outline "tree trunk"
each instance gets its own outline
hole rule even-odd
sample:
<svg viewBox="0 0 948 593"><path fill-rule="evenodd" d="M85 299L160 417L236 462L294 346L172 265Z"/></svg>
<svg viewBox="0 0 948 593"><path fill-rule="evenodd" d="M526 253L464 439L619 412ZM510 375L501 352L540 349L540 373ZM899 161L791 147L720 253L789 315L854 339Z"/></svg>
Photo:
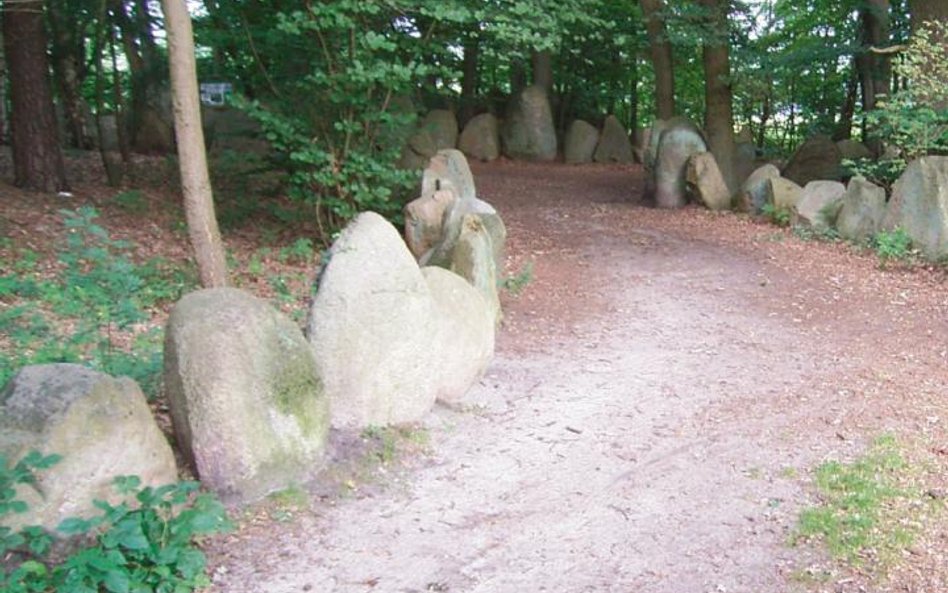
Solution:
<svg viewBox="0 0 948 593"><path fill-rule="evenodd" d="M75 16L66 13L60 3L49 2L49 18L52 34L51 53L56 80L66 121L69 145L75 148L86 149L91 148L91 139L88 132L86 118L80 91L85 75L84 61L86 50L84 37L76 34L78 28L75 23Z"/></svg>
<svg viewBox="0 0 948 593"><path fill-rule="evenodd" d="M909 7L911 15L911 26L914 31L924 22L929 21L948 21L948 3L944 0L909 0ZM943 41L948 43L948 39Z"/></svg>
<svg viewBox="0 0 948 593"><path fill-rule="evenodd" d="M656 88L656 116L661 119L669 119L675 115L674 75L672 56L672 49L667 37L664 19L662 12L666 9L662 0L639 0L645 19L650 46L651 58L655 74Z"/></svg>
<svg viewBox="0 0 948 593"><path fill-rule="evenodd" d="M225 254L216 218L212 193L207 166L204 139L201 121L192 28L185 0L161 0L165 19L172 89L175 128L178 141L177 146L183 196L189 234L195 252L201 283L204 288L226 286L228 282Z"/></svg>
<svg viewBox="0 0 948 593"><path fill-rule="evenodd" d="M7 78L8 74L5 59L4 52L0 52L0 144L5 144L8 140L8 118L7 103L6 99L7 95ZM0 47L2 47L2 32L0 32Z"/></svg>
<svg viewBox="0 0 948 593"><path fill-rule="evenodd" d="M476 113L476 102L479 83L478 71L480 47L480 39L476 33L465 39L463 50L462 73L460 105L458 117L461 130Z"/></svg>
<svg viewBox="0 0 948 593"><path fill-rule="evenodd" d="M532 80L534 85L543 87L546 91L549 98L552 99L553 87L552 57L550 51L547 50L538 52L534 51L531 56L532 68Z"/></svg>
<svg viewBox="0 0 948 593"><path fill-rule="evenodd" d="M15 185L27 189L50 192L68 189L66 179L48 73L46 33L42 0L19 0L14 3L8 2L3 6L2 25L3 41L10 82L11 116L11 138Z"/></svg>
<svg viewBox="0 0 948 593"><path fill-rule="evenodd" d="M860 34L863 47L855 62L859 73L864 110L869 111L875 108L879 100L888 95L891 76L890 61L888 55L871 52L869 48L878 48L887 47L889 40L889 0L867 0L860 12Z"/></svg>
<svg viewBox="0 0 948 593"><path fill-rule="evenodd" d="M729 3L725 0L699 0L700 4L709 12L706 23L708 26L703 47L703 61L705 80L705 130L708 136L709 147L716 160L725 181L732 192L738 191L734 165L735 145L729 60L727 12Z"/></svg>
<svg viewBox="0 0 948 593"><path fill-rule="evenodd" d="M630 72L631 78L630 82L629 103L630 101L628 128L635 141L636 145L641 141L638 137L639 115L639 99L638 84L639 80L638 59L638 55L633 55L630 65Z"/></svg>
<svg viewBox="0 0 948 593"><path fill-rule="evenodd" d="M855 69L847 84L847 91L845 101L840 112L840 118L832 137L833 141L838 141L851 138L852 132L853 121L859 83Z"/></svg>
<svg viewBox="0 0 948 593"><path fill-rule="evenodd" d="M511 96L515 96L526 87L527 75L526 70L522 62L519 59L515 58L510 62L510 74Z"/></svg>

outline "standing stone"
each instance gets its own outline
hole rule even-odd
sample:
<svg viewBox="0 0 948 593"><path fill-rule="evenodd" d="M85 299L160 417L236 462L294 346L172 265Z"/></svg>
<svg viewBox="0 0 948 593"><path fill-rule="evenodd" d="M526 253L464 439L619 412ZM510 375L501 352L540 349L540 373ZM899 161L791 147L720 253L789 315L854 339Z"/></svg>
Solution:
<svg viewBox="0 0 948 593"><path fill-rule="evenodd" d="M767 180L765 184L765 202L771 204L778 210L787 211L792 211L796 206L802 197L803 192L803 188L792 181L779 177L774 177Z"/></svg>
<svg viewBox="0 0 948 593"><path fill-rule="evenodd" d="M564 144L564 158L566 163L573 164L591 163L599 140L599 131L593 126L587 122L582 120L574 120L570 126L566 134Z"/></svg>
<svg viewBox="0 0 948 593"><path fill-rule="evenodd" d="M782 172L782 176L802 186L814 180L839 180L841 176L841 153L831 138L825 135L816 135L804 142L791 157L788 163Z"/></svg>
<svg viewBox="0 0 948 593"><path fill-rule="evenodd" d="M702 204L712 210L727 210L730 206L730 193L713 156L709 151L693 155L688 161L686 176L689 185Z"/></svg>
<svg viewBox="0 0 948 593"><path fill-rule="evenodd" d="M329 425L328 403L311 349L296 324L264 301L236 288L213 288L189 293L174 306L167 324L165 348L165 382L177 440L202 482L224 499L233 502L249 502L311 478L322 465Z"/></svg>
<svg viewBox="0 0 948 593"><path fill-rule="evenodd" d="M472 174L467 161L462 152L454 149L439 150L430 160L422 175L422 181L421 196L427 196L441 190L452 190L461 200L468 201L476 199L476 190Z"/></svg>
<svg viewBox="0 0 948 593"><path fill-rule="evenodd" d="M483 161L491 161L497 159L500 155L500 145L499 122L493 114L486 113L475 116L468 122L460 136L458 148L468 156Z"/></svg>
<svg viewBox="0 0 948 593"><path fill-rule="evenodd" d="M609 162L624 163L631 163L633 159L631 144L627 132L617 118L613 115L609 115L606 119L593 157L596 162L605 163Z"/></svg>
<svg viewBox="0 0 948 593"><path fill-rule="evenodd" d="M643 163L648 170L652 170L656 163L658 155L658 148L660 139L662 134L669 125L669 121L656 118L645 137L643 146L644 150ZM674 121L680 118L673 118Z"/></svg>
<svg viewBox="0 0 948 593"><path fill-rule="evenodd" d="M927 257L934 259L948 257L948 156L926 156L910 163L900 178L895 183L883 226L889 230L900 226L911 238L914 246L921 250Z"/></svg>
<svg viewBox="0 0 948 593"><path fill-rule="evenodd" d="M435 331L434 303L429 289L414 259L394 227L377 213L364 212L351 222L332 246L328 261L322 273L309 315L308 335L330 404L333 427L360 428L417 421L432 407L436 394L436 378L429 365L428 354Z"/></svg>
<svg viewBox="0 0 948 593"><path fill-rule="evenodd" d="M64 519L72 516L89 517L100 513L91 503L97 499L118 502L118 495L113 486L114 478L121 475L138 475L144 485L159 486L177 481L177 470L171 447L156 424L139 386L128 377L117 378L74 364L48 364L23 367L10 381L0 395L0 452L13 464L31 450L62 455L62 459L50 468L38 472L36 485L18 488L18 495L29 507L27 513L6 516L7 526L17 528L35 523L51 531Z"/></svg>
<svg viewBox="0 0 948 593"><path fill-rule="evenodd" d="M836 226L841 237L853 241L864 241L875 235L879 230L885 213L886 203L886 198L884 189L873 184L862 177L855 177L850 180L847 188L842 198L842 206L837 217Z"/></svg>
<svg viewBox="0 0 948 593"><path fill-rule="evenodd" d="M465 214L462 220L460 233L452 255L450 270L466 280L481 294L487 304L493 318L498 324L503 317L498 294L497 269L491 237L478 214Z"/></svg>
<svg viewBox="0 0 948 593"><path fill-rule="evenodd" d="M436 394L439 401L451 403L459 400L482 375L493 357L495 338L494 316L482 295L467 281L454 273L440 267L426 267L421 270L436 305L438 330L430 349L432 364L430 370L436 377Z"/></svg>
<svg viewBox="0 0 948 593"><path fill-rule="evenodd" d="M817 230L824 231L832 228L835 224L842 205L842 198L846 190L842 183L833 181L812 181L803 188L803 194L795 209L794 218L796 223L808 225Z"/></svg>
<svg viewBox="0 0 948 593"><path fill-rule="evenodd" d="M440 109L429 111L421 121L420 129L428 133L436 150L448 149L452 149L456 147L459 133L457 120L454 113L448 110Z"/></svg>
<svg viewBox="0 0 948 593"><path fill-rule="evenodd" d="M654 172L656 205L661 208L678 208L686 205L686 164L693 155L707 151L707 146L697 127L687 120L672 120L661 136Z"/></svg>
<svg viewBox="0 0 948 593"><path fill-rule="evenodd" d="M414 256L419 259L432 250L441 239L443 232L443 220L446 209L458 199L454 189L437 190L431 194L420 197L407 204L404 210L405 226L405 238L407 246Z"/></svg>
<svg viewBox="0 0 948 593"><path fill-rule="evenodd" d="M455 255L454 251L463 228L463 221L467 215L477 215L480 223L490 236L495 262L497 269L503 269L505 253L506 229L502 220L494 208L488 203L476 198L472 200L456 200L447 206L442 221L441 239L433 248L418 260L421 265L433 265L447 268L451 268Z"/></svg>
<svg viewBox="0 0 948 593"><path fill-rule="evenodd" d="M557 156L557 139L549 99L543 86L533 85L525 89L515 97L509 109L502 131L504 151L510 158L532 161L553 161Z"/></svg>
<svg viewBox="0 0 948 593"><path fill-rule="evenodd" d="M746 179L741 188L738 199L738 206L741 211L759 214L762 210L763 206L767 203L766 184L769 179L779 177L781 172L773 164L766 164L756 170Z"/></svg>
<svg viewBox="0 0 948 593"><path fill-rule="evenodd" d="M755 169L756 165L757 152L756 147L753 143L747 142L741 142L736 145L734 162L736 179L737 183L741 185L748 179Z"/></svg>

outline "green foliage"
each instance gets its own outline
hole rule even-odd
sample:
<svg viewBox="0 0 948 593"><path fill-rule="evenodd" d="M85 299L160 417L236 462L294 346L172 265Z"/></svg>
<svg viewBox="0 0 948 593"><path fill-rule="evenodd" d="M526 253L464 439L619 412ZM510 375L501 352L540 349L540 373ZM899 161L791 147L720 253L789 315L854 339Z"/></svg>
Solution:
<svg viewBox="0 0 948 593"><path fill-rule="evenodd" d="M910 237L904 229L897 228L892 231L881 231L874 236L871 242L880 260L884 264L893 260L903 260L908 258L912 254L911 247L912 242Z"/></svg>
<svg viewBox="0 0 948 593"><path fill-rule="evenodd" d="M762 214L770 221L777 226L786 227L790 225L791 219L791 213L789 209L776 207L773 203L765 203L762 208Z"/></svg>
<svg viewBox="0 0 948 593"><path fill-rule="evenodd" d="M311 262L315 255L315 251L312 240L305 238L297 238L291 245L281 248L278 257L281 262L294 262L303 264Z"/></svg>
<svg viewBox="0 0 948 593"><path fill-rule="evenodd" d="M130 213L139 215L143 214L148 210L149 204L143 193L140 190L134 189L121 192L112 197L112 202L124 210Z"/></svg>
<svg viewBox="0 0 948 593"><path fill-rule="evenodd" d="M203 536L227 531L232 528L223 507L211 494L197 493L198 482L182 482L156 488L142 487L139 477L123 476L115 479L116 490L127 498L116 506L100 500L93 502L102 514L89 519L67 518L57 528L66 536L83 536L90 544L72 553L60 563L52 564L45 557L52 539L38 528L29 527L15 533L0 526L0 555L15 554L12 571L1 573L0 590L16 593L55 591L61 593L186 593L211 584L205 572L206 557L194 544ZM10 469L6 458L0 457L0 519L11 512L26 512L26 504L16 499L15 486L29 484L35 480L34 470L47 468L59 460L58 456L43 456L33 451Z"/></svg>
<svg viewBox="0 0 948 593"><path fill-rule="evenodd" d="M519 272L503 279L500 285L513 296L518 296L523 290L533 279L534 268L532 261L528 261L523 266Z"/></svg>
<svg viewBox="0 0 948 593"><path fill-rule="evenodd" d="M158 391L161 369L161 331L144 329L141 324L147 319L149 310L161 303L176 300L186 287L194 284L193 275L162 260L153 260L143 265L135 265L130 257L133 245L111 238L105 228L97 223L98 214L93 208L83 207L73 211L61 211L68 234L58 253L59 268L52 277L38 267L36 253L21 251L10 274L0 275L0 301L10 305L0 309L0 333L7 338L0 343L0 385L4 384L18 368L25 365L58 362L81 362L110 374L127 375L138 381L147 395L154 396Z"/></svg>
<svg viewBox="0 0 948 593"><path fill-rule="evenodd" d="M887 194L891 194L892 188L907 166L907 162L901 157L881 159L865 158L853 160L844 160L843 165L851 176L861 176L873 183L885 189Z"/></svg>
<svg viewBox="0 0 948 593"><path fill-rule="evenodd" d="M912 542L912 533L906 526L899 503L904 500L920 498L918 494L900 486L900 481L910 469L899 452L898 443L891 437L882 437L876 441L870 451L863 457L851 463L832 461L823 464L815 471L815 481L821 501L820 505L801 511L796 539L818 538L823 541L833 556L859 566L870 554L879 560L889 559Z"/></svg>

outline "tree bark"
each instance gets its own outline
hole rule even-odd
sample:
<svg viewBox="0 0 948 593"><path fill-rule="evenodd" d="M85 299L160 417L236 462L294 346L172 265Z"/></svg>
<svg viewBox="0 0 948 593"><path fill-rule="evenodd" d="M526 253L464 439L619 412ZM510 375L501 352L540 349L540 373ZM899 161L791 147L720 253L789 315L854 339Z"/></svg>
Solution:
<svg viewBox="0 0 948 593"><path fill-rule="evenodd" d="M65 12L59 2L50 2L48 14L52 35L51 53L56 80L65 117L69 145L75 148L88 149L92 145L80 91L86 72L84 61L86 53L85 38L76 34L81 27L75 25L76 16Z"/></svg>
<svg viewBox="0 0 948 593"><path fill-rule="evenodd" d="M552 57L549 50L543 51L534 51L531 56L533 80L533 84L545 88L548 97L552 99L553 85Z"/></svg>
<svg viewBox="0 0 948 593"><path fill-rule="evenodd" d="M879 100L888 95L891 76L890 58L887 54L874 53L869 49L887 47L889 40L889 0L867 0L860 12L860 29L862 48L856 59L857 68L859 72L864 111L869 111L875 108Z"/></svg>
<svg viewBox="0 0 948 593"><path fill-rule="evenodd" d="M703 61L705 80L705 130L708 136L710 152L713 154L725 181L732 192L737 192L737 183L734 165L735 145L732 104L732 95L730 75L728 38L726 32L728 27L727 18L728 2L724 0L699 0L700 4L708 11L707 21L708 29L706 33L703 48Z"/></svg>
<svg viewBox="0 0 948 593"><path fill-rule="evenodd" d="M225 254L217 222L207 166L204 139L201 123L200 108L191 20L184 0L162 0L161 4L165 17L171 79L175 128L178 140L177 146L183 196L189 234L196 258L201 282L204 288L226 286L228 282Z"/></svg>
<svg viewBox="0 0 948 593"><path fill-rule="evenodd" d="M840 112L840 118L832 137L833 141L838 141L851 138L853 122L857 97L858 83L856 70L855 69L847 84L847 91L845 100Z"/></svg>
<svg viewBox="0 0 948 593"><path fill-rule="evenodd" d="M656 87L656 116L661 119L669 119L675 115L674 75L671 45L668 41L664 19L662 13L665 7L662 0L639 0L645 18L648 37L650 45L651 60L654 68Z"/></svg>
<svg viewBox="0 0 948 593"><path fill-rule="evenodd" d="M948 3L944 0L909 0L909 7L911 15L911 25L913 30L917 30L922 23L928 21L948 21ZM941 41L948 43L948 40Z"/></svg>
<svg viewBox="0 0 948 593"><path fill-rule="evenodd" d="M3 6L2 23L3 42L9 75L11 107L11 140L14 169L14 184L25 189L48 192L68 189L59 138L48 72L47 39L44 21L44 9L42 0L19 0L14 3L8 2Z"/></svg>
<svg viewBox="0 0 948 593"><path fill-rule="evenodd" d="M460 107L458 117L459 125L462 129L475 114L476 110L476 101L479 84L478 67L480 48L480 37L475 33L466 39L463 48L462 75L461 86Z"/></svg>

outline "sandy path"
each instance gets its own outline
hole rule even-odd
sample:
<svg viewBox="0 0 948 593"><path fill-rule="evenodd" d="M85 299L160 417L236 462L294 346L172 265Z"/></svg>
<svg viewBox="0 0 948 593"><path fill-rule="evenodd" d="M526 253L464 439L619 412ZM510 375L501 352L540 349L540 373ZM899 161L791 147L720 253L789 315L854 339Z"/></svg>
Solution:
<svg viewBox="0 0 948 593"><path fill-rule="evenodd" d="M303 591L614 592L660 593L771 592L799 590L791 575L806 562L786 544L797 510L807 500L801 475L825 456L856 452L876 427L887 428L888 411L875 412L870 385L885 385L873 363L872 326L861 317L864 310L879 310L878 328L891 327L885 294L857 294L860 310L838 306L847 285L835 290L823 280L798 276L764 248L756 252L715 238L715 233L734 223L705 214L657 212L633 206L636 173L605 167L579 177L563 168L492 166L476 167L479 195L496 204L510 227L512 269L531 259L537 276L520 298L506 298L507 318L494 364L460 409L438 408L425 423L431 437L431 458L374 492L240 534L216 562L214 591L279 592ZM912 355L934 394L946 386L943 354L924 346ZM932 339L945 345L943 326ZM869 337L852 339L853 328ZM943 314L947 303L931 304Z"/></svg>

